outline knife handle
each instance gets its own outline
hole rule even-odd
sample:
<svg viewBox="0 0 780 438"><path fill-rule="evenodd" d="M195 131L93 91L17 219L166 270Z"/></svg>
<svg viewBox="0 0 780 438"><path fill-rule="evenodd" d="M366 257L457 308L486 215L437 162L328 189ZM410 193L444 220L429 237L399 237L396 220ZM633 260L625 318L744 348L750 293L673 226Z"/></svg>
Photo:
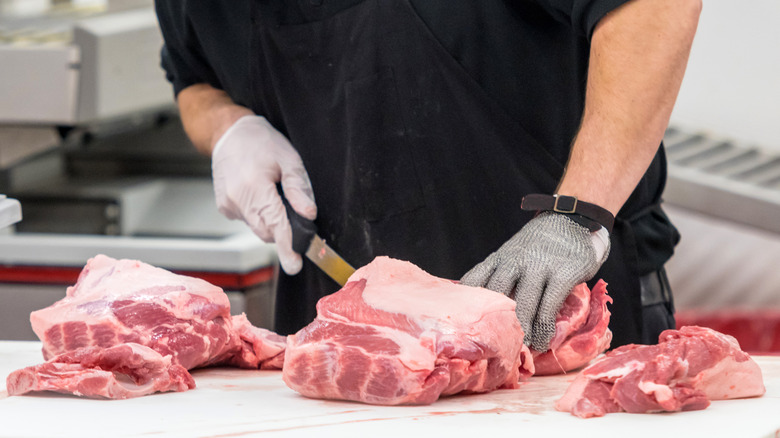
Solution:
<svg viewBox="0 0 780 438"><path fill-rule="evenodd" d="M291 206L289 202L284 195L279 193L285 207L288 219L291 225L292 233L292 249L299 254L305 254L309 247L312 239L317 234L317 227L314 222L299 215Z"/></svg>

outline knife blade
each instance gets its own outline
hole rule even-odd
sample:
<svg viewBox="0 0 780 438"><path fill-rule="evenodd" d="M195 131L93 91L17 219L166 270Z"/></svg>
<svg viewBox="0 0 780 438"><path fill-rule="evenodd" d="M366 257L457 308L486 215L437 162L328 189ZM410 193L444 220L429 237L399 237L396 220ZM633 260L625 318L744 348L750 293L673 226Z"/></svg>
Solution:
<svg viewBox="0 0 780 438"><path fill-rule="evenodd" d="M292 228L292 247L295 252L304 255L341 286L345 285L349 277L354 273L355 269L327 244L324 239L317 235L317 225L296 213L284 196L280 195L286 208L286 212Z"/></svg>

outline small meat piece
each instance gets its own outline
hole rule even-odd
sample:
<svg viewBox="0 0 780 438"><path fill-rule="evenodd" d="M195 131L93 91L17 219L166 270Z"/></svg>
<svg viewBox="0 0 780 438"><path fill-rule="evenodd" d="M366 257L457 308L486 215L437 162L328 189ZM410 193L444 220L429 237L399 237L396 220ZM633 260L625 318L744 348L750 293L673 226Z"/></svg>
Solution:
<svg viewBox="0 0 780 438"><path fill-rule="evenodd" d="M320 300L317 305L317 317L311 324L289 337L282 377L289 387L308 397L317 398L351 400L380 405L430 404L440 397L460 393L486 392L501 388L516 388L521 377L526 378L534 371L529 349L522 344L523 332L514 312L515 301L487 289L470 287L430 275L411 263L378 256L374 261L355 272L341 290Z"/></svg>
<svg viewBox="0 0 780 438"><path fill-rule="evenodd" d="M35 391L52 391L94 398L121 399L143 396L157 392L176 391L185 391L195 387L194 379L185 368L172 362L172 355L165 356L147 347L133 343L126 343L107 348L95 347L83 348L57 356L44 363L12 372L6 379L6 385L9 395L18 395Z"/></svg>
<svg viewBox="0 0 780 438"><path fill-rule="evenodd" d="M667 330L661 333L658 345L627 345L613 350L584 369L567 390L565 394L556 404L556 409L569 412L581 418L600 416L613 412L649 413L653 412L697 410L704 409L714 400L760 396L765 393L761 370L748 354L741 350L737 341L732 337L707 328L687 326L677 330Z"/></svg>
<svg viewBox="0 0 780 438"><path fill-rule="evenodd" d="M564 373L581 367L609 348L613 333L608 328L610 314L606 303L612 303L612 298L607 295L606 282L599 280L591 291L584 282L575 287L566 300L556 320L556 332L550 344L550 350L542 353L531 349L534 359L535 375L547 375Z"/></svg>
<svg viewBox="0 0 780 438"><path fill-rule="evenodd" d="M284 354L286 347L287 339L269 330L253 326L244 314L232 316L232 325L235 332L242 341L241 351L235 354L226 364L231 364L242 368L257 369L281 369L284 362Z"/></svg>

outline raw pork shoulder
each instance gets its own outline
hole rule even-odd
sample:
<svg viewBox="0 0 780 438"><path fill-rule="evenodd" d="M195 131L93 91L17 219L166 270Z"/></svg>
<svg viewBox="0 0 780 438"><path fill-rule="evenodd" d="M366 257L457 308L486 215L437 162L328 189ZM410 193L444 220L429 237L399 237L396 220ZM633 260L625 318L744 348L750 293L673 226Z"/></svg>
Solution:
<svg viewBox="0 0 780 438"><path fill-rule="evenodd" d="M600 279L591 291L584 282L575 287L566 300L556 320L556 332L550 344L550 350L544 353L532 350L535 371L535 375L546 375L563 373L581 367L609 348L612 337L612 333L608 328L610 313L606 306L613 301L607 294L606 283Z"/></svg>
<svg viewBox="0 0 780 438"><path fill-rule="evenodd" d="M281 368L286 339L271 332L251 325L244 315L231 317L228 298L221 289L202 280L180 275L133 260L117 260L100 254L88 261L75 285L67 289L66 297L47 308L33 312L31 316L32 327L43 343L43 356L51 362L35 368L48 381L19 387L18 393L59 386L63 390L75 388L70 382L55 383L43 371L64 367L60 363L66 363L71 371L68 378L74 380L76 358L87 358L84 368L103 367L93 359L100 350L130 344L130 349L118 349L119 352L139 351L139 345L149 348L166 359L168 363L189 369L214 365L230 365L248 368ZM119 392L78 391L84 395L109 396ZM156 390L183 390L191 385L176 385L167 389L164 385ZM129 395L143 395L141 390L125 393ZM140 382L131 373L127 381ZM93 374L84 369L84 380ZM152 358L151 354L145 353L139 357ZM114 362L121 362L113 354Z"/></svg>
<svg viewBox="0 0 780 438"><path fill-rule="evenodd" d="M623 411L634 413L706 409L710 400L750 397L763 395L765 390L760 369L747 353L743 352L734 338L707 328L687 326L677 330L662 331L657 345L628 345L615 349L583 370L570 386L564 396L556 404L556 409L570 412L578 417L585 418Z"/></svg>
<svg viewBox="0 0 780 438"><path fill-rule="evenodd" d="M516 388L521 375L525 378L534 372L530 352L522 343L523 333L514 311L515 301L486 289L470 287L432 276L410 263L379 256L374 261L355 272L341 290L320 300L317 305L317 317L311 324L289 337L283 370L283 379L289 387L308 397L351 400L380 405L428 404L443 396L464 392L485 392L501 388Z"/></svg>

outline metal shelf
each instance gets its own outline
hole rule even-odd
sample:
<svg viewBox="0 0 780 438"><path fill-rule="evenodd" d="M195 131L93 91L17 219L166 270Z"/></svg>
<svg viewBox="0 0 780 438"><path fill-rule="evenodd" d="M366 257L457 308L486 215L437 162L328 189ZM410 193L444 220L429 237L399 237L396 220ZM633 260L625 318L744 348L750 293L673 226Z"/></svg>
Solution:
<svg viewBox="0 0 780 438"><path fill-rule="evenodd" d="M780 160L780 154L751 145L747 145L709 133L688 131L677 127L670 127L665 134L664 141L667 153L669 174L664 198L667 202L710 215L774 232L780 233Z"/></svg>

